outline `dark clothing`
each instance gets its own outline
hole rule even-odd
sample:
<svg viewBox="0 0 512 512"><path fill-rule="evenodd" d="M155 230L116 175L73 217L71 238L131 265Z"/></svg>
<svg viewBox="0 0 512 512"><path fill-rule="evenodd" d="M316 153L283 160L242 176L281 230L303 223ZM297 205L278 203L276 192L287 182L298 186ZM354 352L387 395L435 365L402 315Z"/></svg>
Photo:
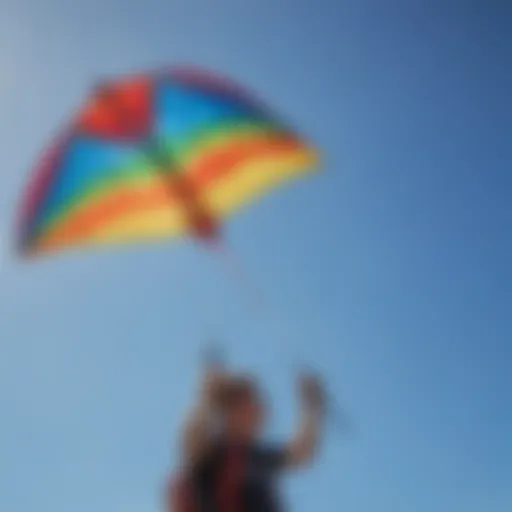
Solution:
<svg viewBox="0 0 512 512"><path fill-rule="evenodd" d="M283 468L285 461L285 451L281 448L264 447L259 445L243 446L231 446L225 443L218 443L197 467L193 469L187 477L188 499L189 504L193 502L193 507L185 509L197 512L278 512L282 511L275 488L279 470Z"/></svg>

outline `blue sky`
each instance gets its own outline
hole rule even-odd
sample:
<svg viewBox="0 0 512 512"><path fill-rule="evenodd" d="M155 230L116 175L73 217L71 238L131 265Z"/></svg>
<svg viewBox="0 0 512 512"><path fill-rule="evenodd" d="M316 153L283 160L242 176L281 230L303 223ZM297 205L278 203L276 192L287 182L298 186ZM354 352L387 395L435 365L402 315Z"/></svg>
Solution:
<svg viewBox="0 0 512 512"><path fill-rule="evenodd" d="M4 0L0 5L0 138L1 142L0 233L3 242L0 281L0 510L11 512L153 512L159 509L160 487L175 454L174 434L193 393L198 350L210 335L223 338L235 365L260 374L273 402L272 433L283 437L292 428L294 408L292 354L298 354L325 372L334 390L350 410L358 429L348 438L329 430L318 467L290 479L286 494L296 511L413 512L504 512L512 509L511 237L510 96L511 9L506 1L250 0L164 0L87 2ZM38 153L96 80L116 73L174 62L190 62L219 69L250 85L318 144L325 156L324 172L269 196L231 221L226 228L227 241L255 276L272 305L264 314L252 311L215 257L190 242L50 259L28 266L12 260L9 249L12 212L22 185Z"/></svg>

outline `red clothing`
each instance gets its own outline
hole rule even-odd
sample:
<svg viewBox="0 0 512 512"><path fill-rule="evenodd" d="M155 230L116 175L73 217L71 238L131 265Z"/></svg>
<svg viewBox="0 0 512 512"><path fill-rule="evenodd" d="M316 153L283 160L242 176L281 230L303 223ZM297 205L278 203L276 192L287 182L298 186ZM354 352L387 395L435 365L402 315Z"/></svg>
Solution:
<svg viewBox="0 0 512 512"><path fill-rule="evenodd" d="M254 446L231 447L225 444L219 444L201 463L190 472L180 474L173 479L169 491L167 512L280 512L281 508L275 492L275 479L283 465L285 455L283 450Z"/></svg>

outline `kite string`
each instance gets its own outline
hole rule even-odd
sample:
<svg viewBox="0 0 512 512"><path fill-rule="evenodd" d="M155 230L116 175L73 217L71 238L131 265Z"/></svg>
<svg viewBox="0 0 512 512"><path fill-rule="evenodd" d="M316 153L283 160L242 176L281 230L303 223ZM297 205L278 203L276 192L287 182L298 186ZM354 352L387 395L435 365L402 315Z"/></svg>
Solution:
<svg viewBox="0 0 512 512"><path fill-rule="evenodd" d="M216 240L211 246L214 251L220 259L246 297L250 300L251 304L256 312L261 316L266 312L267 318L271 310L275 313L279 312L275 318L280 328L281 348L285 350L286 354L282 354L288 359L291 359L295 371L299 373L316 373L310 365L304 363L304 361L295 354L289 352L290 347L286 348L287 342L299 338L300 334L296 332L296 325L284 312L283 308L277 308L275 303L271 308L268 299L263 293L262 289L256 284L255 280L241 261L226 245ZM338 429L345 430L346 425L345 416L336 398L330 390L325 388L326 397L327 415L331 423L337 425Z"/></svg>
<svg viewBox="0 0 512 512"><path fill-rule="evenodd" d="M219 241L214 241L210 246L222 262L229 273L251 305L258 314L262 314L268 303L260 286L257 285L255 280L241 260L224 244Z"/></svg>

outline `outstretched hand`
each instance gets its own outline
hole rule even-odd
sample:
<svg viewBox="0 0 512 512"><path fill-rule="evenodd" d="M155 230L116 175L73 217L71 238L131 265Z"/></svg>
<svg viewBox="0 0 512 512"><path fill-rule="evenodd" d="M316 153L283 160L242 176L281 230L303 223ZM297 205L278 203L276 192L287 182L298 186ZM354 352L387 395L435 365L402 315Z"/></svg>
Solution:
<svg viewBox="0 0 512 512"><path fill-rule="evenodd" d="M302 373L299 377L299 393L303 406L310 411L317 413L321 413L325 410L326 402L326 394L324 386L320 379L315 375L311 373Z"/></svg>
<svg viewBox="0 0 512 512"><path fill-rule="evenodd" d="M217 345L209 345L203 353L203 373L201 387L201 403L211 410L217 406L219 399L228 377L224 364L223 357Z"/></svg>
<svg viewBox="0 0 512 512"><path fill-rule="evenodd" d="M216 409L220 403L223 392L229 379L228 374L222 370L217 368L206 368L203 377L201 395L201 403L209 409L209 410Z"/></svg>

